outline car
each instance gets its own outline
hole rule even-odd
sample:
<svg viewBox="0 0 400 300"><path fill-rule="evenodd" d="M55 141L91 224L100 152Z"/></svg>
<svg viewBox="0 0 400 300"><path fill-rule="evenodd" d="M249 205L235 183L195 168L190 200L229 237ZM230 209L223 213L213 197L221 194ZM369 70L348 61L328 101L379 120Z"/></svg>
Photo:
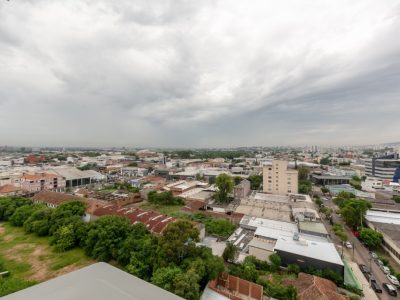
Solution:
<svg viewBox="0 0 400 300"><path fill-rule="evenodd" d="M378 259L374 262L376 262L378 266L383 266L384 265L382 261L379 259Z"/></svg>
<svg viewBox="0 0 400 300"><path fill-rule="evenodd" d="M396 297L397 295L397 291L395 287L390 284L386 283L383 283L383 286L385 290L386 290L389 295L394 296Z"/></svg>
<svg viewBox="0 0 400 300"><path fill-rule="evenodd" d="M390 269L386 266L382 265L381 267L380 265L381 270L386 274L390 274Z"/></svg>
<svg viewBox="0 0 400 300"><path fill-rule="evenodd" d="M378 259L378 257L376 253L371 251L370 254L373 259Z"/></svg>
<svg viewBox="0 0 400 300"><path fill-rule="evenodd" d="M377 293L382 293L382 290L378 283L375 281L373 282L371 282L371 288Z"/></svg>
<svg viewBox="0 0 400 300"><path fill-rule="evenodd" d="M359 267L362 273L365 274L370 273L368 268L367 266L363 264L359 264Z"/></svg>
<svg viewBox="0 0 400 300"><path fill-rule="evenodd" d="M371 282L376 282L376 278L371 274L366 274L365 276L369 283L370 282L373 283Z"/></svg>
<svg viewBox="0 0 400 300"><path fill-rule="evenodd" d="M390 274L387 274L387 277L390 282L394 285L396 286L400 286L398 279L394 276Z"/></svg>
<svg viewBox="0 0 400 300"><path fill-rule="evenodd" d="M346 247L350 249L352 248L352 244L348 241L346 241L345 244Z"/></svg>

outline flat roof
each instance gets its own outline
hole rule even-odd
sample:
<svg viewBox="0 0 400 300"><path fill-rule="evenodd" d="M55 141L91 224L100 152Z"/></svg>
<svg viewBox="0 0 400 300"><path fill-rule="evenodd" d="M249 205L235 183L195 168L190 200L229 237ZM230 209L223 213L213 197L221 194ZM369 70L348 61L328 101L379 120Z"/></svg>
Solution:
<svg viewBox="0 0 400 300"><path fill-rule="evenodd" d="M366 213L366 218L369 222L389 224L400 225L400 213L382 211L368 210Z"/></svg>
<svg viewBox="0 0 400 300"><path fill-rule="evenodd" d="M280 237L277 241L274 250L276 251L278 250L284 252L291 253L306 257L313 258L318 260L332 263L343 266L343 263L333 243L325 242L309 241L304 239L300 239L300 241L296 241L292 238L284 237Z"/></svg>
<svg viewBox="0 0 400 300"><path fill-rule="evenodd" d="M268 219L252 217L248 216L244 216L240 222L240 225L243 226L251 227L256 229L255 235L273 239L278 239L281 235L288 236L293 236L293 234L298 232L297 225L296 223L292 223Z"/></svg>
<svg viewBox="0 0 400 300"><path fill-rule="evenodd" d="M269 251L273 252L275 246L275 242L270 242L261 240L257 238L253 238L248 245L249 246Z"/></svg>
<svg viewBox="0 0 400 300"><path fill-rule="evenodd" d="M350 180L351 178L350 176L330 175L332 174L321 174L323 175L312 174L312 178L313 177L317 179L337 179L346 180Z"/></svg>
<svg viewBox="0 0 400 300"><path fill-rule="evenodd" d="M304 221L300 221L299 223L299 227L300 231L303 230L311 232L319 233L327 235L328 233L323 223L317 222Z"/></svg>
<svg viewBox="0 0 400 300"><path fill-rule="evenodd" d="M4 300L30 300L34 299L47 300L83 300L145 300L152 299L175 300L182 300L182 298L110 265L102 262L100 262L81 269L58 277L1 298Z"/></svg>
<svg viewBox="0 0 400 300"><path fill-rule="evenodd" d="M53 172L61 176L66 178L66 180L70 180L77 179L93 177L94 175L85 172L73 167L62 167L58 168L54 168L47 171L52 172Z"/></svg>

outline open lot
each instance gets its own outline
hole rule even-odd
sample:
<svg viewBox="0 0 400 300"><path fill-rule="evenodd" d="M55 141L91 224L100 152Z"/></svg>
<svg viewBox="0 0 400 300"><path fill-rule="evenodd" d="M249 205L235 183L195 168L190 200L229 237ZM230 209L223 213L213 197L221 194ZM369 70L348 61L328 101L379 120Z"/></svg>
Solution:
<svg viewBox="0 0 400 300"><path fill-rule="evenodd" d="M180 212L184 205L166 205L152 204L148 202L144 202L146 203L141 203L138 205L136 206L144 210L151 210L156 211L162 214L170 216Z"/></svg>
<svg viewBox="0 0 400 300"><path fill-rule="evenodd" d="M6 223L0 223L0 264L6 270L10 272L10 276L0 280L0 297L24 288L34 284L72 271L95 262L86 257L81 249L75 249L62 253L53 252L49 237L38 237L32 234L26 234L22 228L13 227Z"/></svg>

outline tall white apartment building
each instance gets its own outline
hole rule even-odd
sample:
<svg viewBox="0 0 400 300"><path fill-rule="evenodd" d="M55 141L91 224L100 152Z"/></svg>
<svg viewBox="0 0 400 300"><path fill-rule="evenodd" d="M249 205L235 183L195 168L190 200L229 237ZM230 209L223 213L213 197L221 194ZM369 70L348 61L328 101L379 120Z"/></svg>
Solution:
<svg viewBox="0 0 400 300"><path fill-rule="evenodd" d="M263 192L268 193L281 195L294 194L298 194L298 171L294 169L289 169L287 161L278 160L274 160L271 165L263 166Z"/></svg>

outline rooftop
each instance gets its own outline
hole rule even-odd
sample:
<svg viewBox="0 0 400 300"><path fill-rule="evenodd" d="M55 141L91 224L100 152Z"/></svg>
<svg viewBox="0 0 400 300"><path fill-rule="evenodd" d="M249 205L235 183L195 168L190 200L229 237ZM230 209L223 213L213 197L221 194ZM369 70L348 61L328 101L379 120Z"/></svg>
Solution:
<svg viewBox="0 0 400 300"><path fill-rule="evenodd" d="M400 213L382 211L368 210L366 214L366 218L369 222L390 224L399 225L400 225Z"/></svg>
<svg viewBox="0 0 400 300"><path fill-rule="evenodd" d="M79 300L83 299L88 300L144 300L151 299L178 300L182 298L125 272L106 263L100 262L81 269L36 285L15 293L9 295L2 298L4 300L30 300L34 299L47 300Z"/></svg>
<svg viewBox="0 0 400 300"><path fill-rule="evenodd" d="M248 216L244 216L240 223L241 226L250 227L256 230L254 235L271 239L278 239L281 235L290 237L294 235L293 234L298 232L297 223L286 222L268 219L252 217Z"/></svg>
<svg viewBox="0 0 400 300"><path fill-rule="evenodd" d="M291 285L295 287L298 291L298 299L303 300L315 299L324 300L346 300L347 297L338 293L337 286L332 281L319 277L303 273L300 273L297 279L284 279L283 282L284 285Z"/></svg>
<svg viewBox="0 0 400 300"><path fill-rule="evenodd" d="M113 215L117 215L129 219L133 225L134 223L140 222L144 224L150 232L155 233L162 233L167 226L169 224L175 221L175 218L166 216L153 211L147 211L137 208L119 208L113 205L108 205L97 209L92 213L96 216Z"/></svg>
<svg viewBox="0 0 400 300"><path fill-rule="evenodd" d="M304 221L300 221L299 223L299 227L300 231L305 231L317 233L321 234L328 235L328 233L323 223L317 222Z"/></svg>
<svg viewBox="0 0 400 300"><path fill-rule="evenodd" d="M277 241L274 249L295 254L306 257L317 259L317 260L329 262L343 266L343 263L333 243L325 242L309 241L301 238L299 241L294 241L292 237L280 237Z"/></svg>

